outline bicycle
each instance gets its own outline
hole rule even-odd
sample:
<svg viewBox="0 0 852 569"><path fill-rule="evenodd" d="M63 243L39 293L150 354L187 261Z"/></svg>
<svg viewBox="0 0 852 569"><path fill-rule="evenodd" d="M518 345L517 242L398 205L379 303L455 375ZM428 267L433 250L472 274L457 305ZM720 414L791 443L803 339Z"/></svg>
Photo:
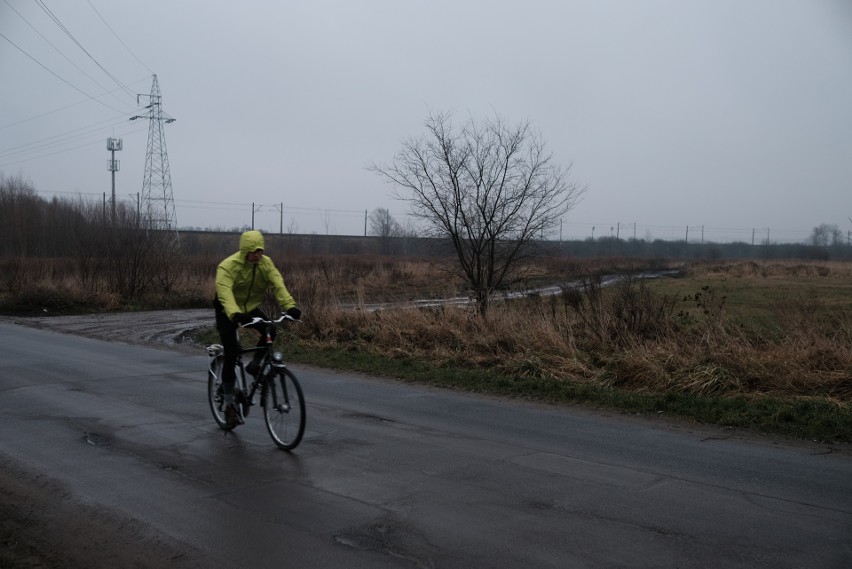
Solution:
<svg viewBox="0 0 852 569"><path fill-rule="evenodd" d="M290 316L284 315L275 320L266 320L256 317L244 326L265 324L263 344L255 347L241 348L236 361L236 380L234 388L234 401L242 422L255 402L255 396L259 392L267 430L275 444L281 449L292 450L299 444L304 434L306 418L305 403L301 387L295 375L284 365L282 352L273 351L272 334L274 327L286 320L299 322ZM224 361L224 347L220 344L213 344L206 348L211 359L208 374L208 397L211 411L216 422L222 430L231 431L236 425L226 421L223 409L224 396L222 390L222 369ZM246 373L242 358L244 354L263 351L262 363L256 378L249 387L246 378Z"/></svg>

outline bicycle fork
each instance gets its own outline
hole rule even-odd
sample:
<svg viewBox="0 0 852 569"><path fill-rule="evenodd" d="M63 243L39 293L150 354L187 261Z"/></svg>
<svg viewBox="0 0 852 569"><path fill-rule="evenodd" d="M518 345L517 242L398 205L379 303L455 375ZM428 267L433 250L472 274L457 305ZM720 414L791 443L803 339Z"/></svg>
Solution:
<svg viewBox="0 0 852 569"><path fill-rule="evenodd" d="M288 413L291 407L290 400L290 395L287 386L286 376L283 370L287 367L283 362L283 355L279 352L274 352L270 364L271 368L267 377L267 384L263 394L264 400L271 392L273 407L276 411L283 413ZM276 381L280 382L280 390L277 388Z"/></svg>

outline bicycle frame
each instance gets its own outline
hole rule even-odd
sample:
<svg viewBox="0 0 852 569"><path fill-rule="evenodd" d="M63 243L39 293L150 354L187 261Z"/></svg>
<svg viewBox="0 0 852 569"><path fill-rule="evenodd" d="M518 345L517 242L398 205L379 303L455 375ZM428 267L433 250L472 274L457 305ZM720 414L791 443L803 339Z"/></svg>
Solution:
<svg viewBox="0 0 852 569"><path fill-rule="evenodd" d="M273 324L282 320L277 321L265 321L265 329L262 333L264 338L263 345L247 348L241 348L238 353L236 363L240 370L239 385L239 391L245 398L245 402L250 406L254 405L254 397L258 388L261 388L261 405L265 404L265 397L266 393L265 384L270 374L270 368L284 367L282 354L273 351ZM263 357L260 364L260 370L249 388L246 381L246 374L242 356L246 354L263 351ZM273 392L274 402L277 406L277 398Z"/></svg>
<svg viewBox="0 0 852 569"><path fill-rule="evenodd" d="M305 424L305 403L302 390L296 377L285 365L282 353L273 350L274 326L286 320L299 321L285 315L273 321L256 318L244 325L257 329L262 328L257 324L263 324L260 341L257 346L245 348L240 347L237 353L235 365L239 370L236 374L234 390L234 401L243 421L248 414L251 406L255 405L255 396L260 390L260 404L263 410L263 416L268 432L277 446L288 451L296 447L304 434ZM222 429L231 430L235 425L227 423L223 416L221 379L220 375L225 350L219 343L207 347L211 360L208 376L208 399L214 418ZM260 368L250 386L247 381L243 354L263 354L259 359Z"/></svg>

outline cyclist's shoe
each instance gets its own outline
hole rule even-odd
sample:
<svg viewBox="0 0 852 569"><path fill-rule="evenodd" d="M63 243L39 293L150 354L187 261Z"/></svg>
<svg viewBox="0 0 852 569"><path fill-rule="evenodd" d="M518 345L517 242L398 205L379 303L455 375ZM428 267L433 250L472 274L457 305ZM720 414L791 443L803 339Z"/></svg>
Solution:
<svg viewBox="0 0 852 569"><path fill-rule="evenodd" d="M224 417L228 428L233 428L244 423L235 405L232 404L225 407L224 412Z"/></svg>
<svg viewBox="0 0 852 569"><path fill-rule="evenodd" d="M247 373L255 377L257 376L261 369L261 363L254 359L247 364L245 369Z"/></svg>

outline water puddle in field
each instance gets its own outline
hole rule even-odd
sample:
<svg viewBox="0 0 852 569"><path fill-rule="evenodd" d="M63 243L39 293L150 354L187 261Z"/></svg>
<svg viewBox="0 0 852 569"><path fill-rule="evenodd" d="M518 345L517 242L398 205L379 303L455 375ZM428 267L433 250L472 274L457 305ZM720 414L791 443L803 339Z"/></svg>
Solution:
<svg viewBox="0 0 852 569"><path fill-rule="evenodd" d="M467 295L447 298L415 299L406 301L370 302L359 304L345 304L341 307L345 309L360 310L372 312L386 309L410 307L415 308L435 308L443 306L468 306L476 301ZM545 297L558 295L567 290L572 289L576 290L582 288L584 281L575 281L564 284L499 293L495 300L508 300L532 297ZM644 280L673 276L680 272L676 270L667 270L627 275L611 275L601 277L601 286L606 287L614 285L627 279Z"/></svg>
<svg viewBox="0 0 852 569"><path fill-rule="evenodd" d="M155 343L177 346L183 344L191 344L194 331L214 326L214 315L211 309L192 309L131 312L40 317L28 318L22 321L31 326L107 340L118 340L131 343ZM350 303L339 305L343 309L373 312L395 308L436 308L444 306L470 306L476 301L467 295L444 298L411 299L380 302ZM558 295L567 290L581 290L584 284L582 280L544 287L502 292L495 297L495 301L534 297L545 297ZM601 277L601 286L607 287L628 279L638 280L659 278L676 275L679 271L670 270L627 275L613 275Z"/></svg>

